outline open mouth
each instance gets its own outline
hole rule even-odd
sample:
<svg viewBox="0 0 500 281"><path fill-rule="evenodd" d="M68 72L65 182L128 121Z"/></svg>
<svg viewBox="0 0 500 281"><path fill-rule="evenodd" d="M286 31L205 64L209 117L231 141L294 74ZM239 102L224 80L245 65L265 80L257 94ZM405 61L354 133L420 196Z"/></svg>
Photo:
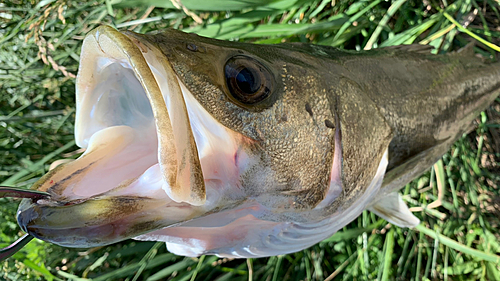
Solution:
<svg viewBox="0 0 500 281"><path fill-rule="evenodd" d="M204 110L177 75L164 54L154 46L132 33L123 34L109 27L100 27L88 35L83 44L80 67L77 82L77 112L75 130L76 144L86 149L85 153L76 160L58 167L48 173L34 186L37 190L49 193L51 197L37 200L25 199L19 207L18 222L25 231L40 239L64 246L77 247L87 247L109 244L199 217L217 207L223 193L228 189L237 186L241 167L246 158L238 143L238 135L221 125ZM232 197L238 197L238 190L231 190Z"/></svg>
<svg viewBox="0 0 500 281"><path fill-rule="evenodd" d="M194 205L202 205L205 200L205 190L202 171L186 105L179 81L170 64L157 49L134 38L126 36L114 30L105 29L105 31L99 30L87 37L83 47L82 57L86 62L81 64L79 78L77 82L77 114L75 135L78 146L87 147L89 151L85 157L89 167L98 174L85 176L95 182L83 182L71 189L74 194L84 196L95 195L94 191L105 192L134 178L140 181L143 174L149 169L159 169L166 185L159 187L164 189L172 199L178 202L187 202ZM107 153L95 153L104 149Z"/></svg>

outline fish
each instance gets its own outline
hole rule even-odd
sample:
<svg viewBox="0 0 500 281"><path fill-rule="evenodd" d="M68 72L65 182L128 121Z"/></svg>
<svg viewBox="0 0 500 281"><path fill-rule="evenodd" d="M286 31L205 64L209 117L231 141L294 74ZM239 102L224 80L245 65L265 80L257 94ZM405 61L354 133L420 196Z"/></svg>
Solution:
<svg viewBox="0 0 500 281"><path fill-rule="evenodd" d="M366 209L396 225L410 228L419 224L419 219L411 213L397 191L432 166L460 136L472 129L472 120L500 94L500 64L489 62L475 56L470 45L455 53L434 56L429 46L405 45L362 51L341 50L333 47L299 43L264 45L212 39L171 29L149 34L119 31L109 26L99 26L84 38L76 84L75 141L85 151L78 159L59 165L39 179L32 187L33 192L4 190L7 195L23 197L16 217L28 240L34 238L66 247L86 248L112 244L127 239L165 242L169 251L179 255L194 257L202 255L241 258L274 256L300 251L326 239L356 218ZM16 244L3 252L20 248ZM24 237L18 244L25 245Z"/></svg>

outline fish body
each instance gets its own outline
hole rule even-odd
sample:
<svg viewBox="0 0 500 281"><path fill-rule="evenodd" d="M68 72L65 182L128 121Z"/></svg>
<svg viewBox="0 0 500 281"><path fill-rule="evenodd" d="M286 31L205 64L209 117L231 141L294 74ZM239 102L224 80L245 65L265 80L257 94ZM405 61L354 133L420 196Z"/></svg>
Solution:
<svg viewBox="0 0 500 281"><path fill-rule="evenodd" d="M78 145L87 149L79 159L57 167L39 180L33 188L51 195L47 198L23 200L19 208L18 221L23 230L37 238L68 247L90 247L110 244L129 238L164 241L171 252L188 256L211 254L227 257L259 257L291 253L308 247L328 237L354 219L367 208L398 225L412 227L419 223L396 193L398 189L423 172L443 155L455 140L470 129L471 121L498 96L500 87L500 63L486 63L468 52L432 56L426 46L400 46L360 52L346 51L324 46L292 43L265 45L221 41L173 30L143 35L130 32L121 33L104 25L90 33L84 41L77 80L75 137Z"/></svg>

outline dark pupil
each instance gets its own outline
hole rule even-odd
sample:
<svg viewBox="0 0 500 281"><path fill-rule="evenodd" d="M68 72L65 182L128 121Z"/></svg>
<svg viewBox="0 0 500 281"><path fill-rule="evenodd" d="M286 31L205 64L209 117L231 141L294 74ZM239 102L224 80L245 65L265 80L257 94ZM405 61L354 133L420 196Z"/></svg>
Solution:
<svg viewBox="0 0 500 281"><path fill-rule="evenodd" d="M272 85L271 76L267 70L259 61L245 56L234 56L227 61L224 67L224 74L225 76L227 89L231 97L241 104L252 105L260 102L267 98L270 94Z"/></svg>
<svg viewBox="0 0 500 281"><path fill-rule="evenodd" d="M246 68L244 68L237 74L236 78L236 82L239 89L244 93L248 94L252 94L259 90L260 84L256 79L256 78L250 69Z"/></svg>

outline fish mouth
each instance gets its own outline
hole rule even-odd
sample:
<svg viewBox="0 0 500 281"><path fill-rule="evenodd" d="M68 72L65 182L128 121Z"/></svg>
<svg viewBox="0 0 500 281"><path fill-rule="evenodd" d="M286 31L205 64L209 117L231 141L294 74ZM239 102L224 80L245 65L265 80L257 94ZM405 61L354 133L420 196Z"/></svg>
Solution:
<svg viewBox="0 0 500 281"><path fill-rule="evenodd" d="M32 188L50 194L49 198L23 200L19 208L17 218L22 229L36 238L67 247L92 247L110 244L197 218L221 208L221 200L228 204L227 191L231 189L231 200L240 200L244 195L237 189L238 177L248 158L241 146L242 136L224 127L205 111L181 80L165 55L152 43L135 33L122 33L108 26L102 26L90 33L84 40L79 71L76 83L76 109L75 137L77 145L86 149L85 153L74 161L58 166L40 179Z"/></svg>

